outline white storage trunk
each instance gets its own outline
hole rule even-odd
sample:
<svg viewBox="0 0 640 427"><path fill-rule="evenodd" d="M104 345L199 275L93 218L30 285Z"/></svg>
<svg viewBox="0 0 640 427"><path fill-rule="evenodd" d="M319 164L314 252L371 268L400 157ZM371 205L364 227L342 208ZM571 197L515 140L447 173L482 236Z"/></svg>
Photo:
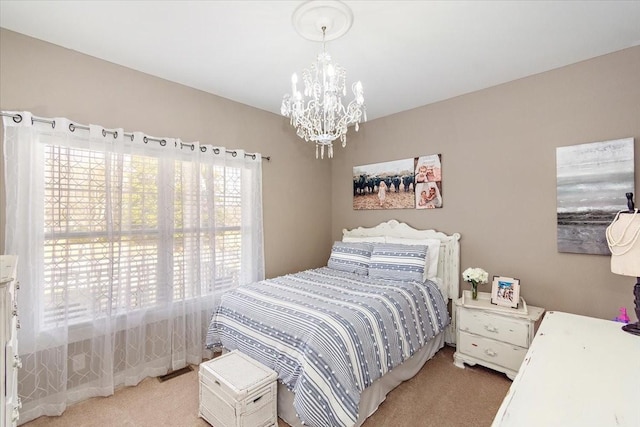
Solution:
<svg viewBox="0 0 640 427"><path fill-rule="evenodd" d="M199 369L200 387L200 398L199 415L215 427L258 427L277 426L277 373L239 351L234 350L209 361L201 364Z"/></svg>

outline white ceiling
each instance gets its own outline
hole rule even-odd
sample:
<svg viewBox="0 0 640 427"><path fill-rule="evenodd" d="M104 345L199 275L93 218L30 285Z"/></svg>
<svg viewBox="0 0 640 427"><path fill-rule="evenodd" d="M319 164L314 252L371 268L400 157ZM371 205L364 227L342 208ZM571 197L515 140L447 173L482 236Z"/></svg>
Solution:
<svg viewBox="0 0 640 427"><path fill-rule="evenodd" d="M640 1L344 1L353 10L354 22L347 35L327 44L327 50L347 71L348 84L360 79L363 83L369 120L453 97L640 44ZM308 67L322 49L321 44L302 39L291 25L292 13L303 1L0 1L0 26L118 64L278 114L282 96L290 90L290 75Z"/></svg>

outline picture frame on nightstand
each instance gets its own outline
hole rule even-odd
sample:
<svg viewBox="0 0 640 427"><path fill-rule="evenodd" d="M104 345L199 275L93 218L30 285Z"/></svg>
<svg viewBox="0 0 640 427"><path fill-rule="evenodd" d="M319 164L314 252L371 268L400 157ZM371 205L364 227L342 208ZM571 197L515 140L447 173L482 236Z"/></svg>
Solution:
<svg viewBox="0 0 640 427"><path fill-rule="evenodd" d="M501 276L494 276L492 282L491 303L495 305L514 308L518 308L520 300L520 283L519 279Z"/></svg>

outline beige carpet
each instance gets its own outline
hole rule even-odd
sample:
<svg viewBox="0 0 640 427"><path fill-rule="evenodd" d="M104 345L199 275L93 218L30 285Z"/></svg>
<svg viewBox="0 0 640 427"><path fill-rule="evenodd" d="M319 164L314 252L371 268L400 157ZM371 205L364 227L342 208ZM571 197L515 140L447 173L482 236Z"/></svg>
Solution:
<svg viewBox="0 0 640 427"><path fill-rule="evenodd" d="M412 426L429 427L466 426L481 427L490 425L511 383L504 375L479 366L458 369L453 364L453 348L446 347L429 360L418 374L392 391L376 413L367 420L363 427L395 427ZM153 379L146 379L137 386L120 389L112 396L104 398L95 398L70 406L61 417L42 417L22 425L26 427L51 426L95 427L122 426L138 426L205 427L210 425L198 417L198 382L197 369L193 371L164 382ZM288 427L281 419L278 427Z"/></svg>

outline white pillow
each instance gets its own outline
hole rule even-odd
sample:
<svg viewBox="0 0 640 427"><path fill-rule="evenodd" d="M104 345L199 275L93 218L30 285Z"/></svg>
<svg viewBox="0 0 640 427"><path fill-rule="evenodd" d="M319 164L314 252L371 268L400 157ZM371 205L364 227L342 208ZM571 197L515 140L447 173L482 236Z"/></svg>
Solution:
<svg viewBox="0 0 640 427"><path fill-rule="evenodd" d="M357 242L378 243L385 243L386 241L384 236L368 237L354 237L346 236L341 240L344 242Z"/></svg>
<svg viewBox="0 0 640 427"><path fill-rule="evenodd" d="M428 246L428 249L425 268L424 280L432 280L437 277L438 262L441 242L437 239L414 239L386 236L386 243L394 243L410 245L424 245Z"/></svg>

